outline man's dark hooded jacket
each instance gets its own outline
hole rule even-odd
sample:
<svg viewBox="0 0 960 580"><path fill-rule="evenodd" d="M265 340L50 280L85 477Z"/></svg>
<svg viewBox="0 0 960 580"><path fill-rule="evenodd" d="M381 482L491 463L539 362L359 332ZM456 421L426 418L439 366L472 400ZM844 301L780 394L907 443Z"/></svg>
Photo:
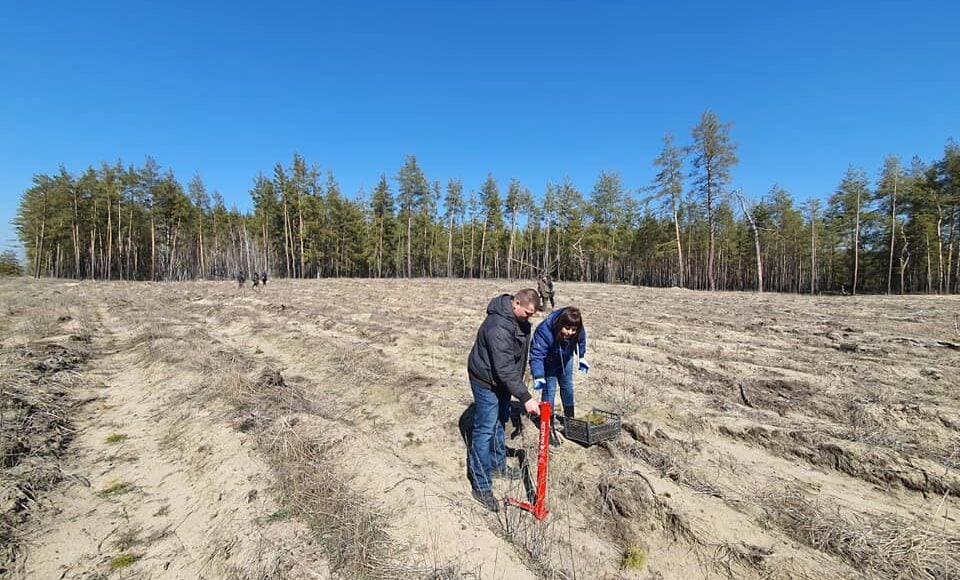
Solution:
<svg viewBox="0 0 960 580"><path fill-rule="evenodd" d="M513 311L511 294L503 294L492 299L488 305L486 318L479 328L475 342L468 358L468 371L470 379L479 383L492 390L505 388L522 403L532 398L523 380L531 334L531 322L518 320Z"/></svg>

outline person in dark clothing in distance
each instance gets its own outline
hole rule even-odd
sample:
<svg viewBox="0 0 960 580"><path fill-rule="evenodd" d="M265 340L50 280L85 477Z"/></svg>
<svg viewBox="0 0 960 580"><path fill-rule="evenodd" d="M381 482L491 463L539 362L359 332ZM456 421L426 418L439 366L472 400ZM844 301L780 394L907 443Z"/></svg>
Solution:
<svg viewBox="0 0 960 580"><path fill-rule="evenodd" d="M538 281L538 292L540 299L539 310L543 312L546 308L546 303L549 299L551 311L555 307L554 296L555 293L553 279L547 274L543 274Z"/></svg>

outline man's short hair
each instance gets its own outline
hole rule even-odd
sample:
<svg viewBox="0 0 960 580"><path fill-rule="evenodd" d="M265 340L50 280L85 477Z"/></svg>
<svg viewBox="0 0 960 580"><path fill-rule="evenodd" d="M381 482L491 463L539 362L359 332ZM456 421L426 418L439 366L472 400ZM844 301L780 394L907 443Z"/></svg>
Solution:
<svg viewBox="0 0 960 580"><path fill-rule="evenodd" d="M536 289L526 288L518 291L514 297L517 302L526 307L537 307L539 304L539 294Z"/></svg>

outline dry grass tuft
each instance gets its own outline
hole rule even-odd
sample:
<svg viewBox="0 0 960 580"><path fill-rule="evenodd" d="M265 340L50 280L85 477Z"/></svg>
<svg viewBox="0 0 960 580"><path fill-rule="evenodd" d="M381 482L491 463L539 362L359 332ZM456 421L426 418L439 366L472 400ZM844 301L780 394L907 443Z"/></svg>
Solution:
<svg viewBox="0 0 960 580"><path fill-rule="evenodd" d="M72 393L80 378L78 367L91 355L86 346L76 343L41 343L0 350L0 499L0 546L0 571L18 558L19 528L23 523L33 502L37 501L41 493L51 488L64 479L58 459L75 436L69 412L76 403Z"/></svg>
<svg viewBox="0 0 960 580"><path fill-rule="evenodd" d="M179 365L196 357L196 353L204 347L203 338L195 333L191 333L182 323L173 318L151 318L144 321L133 338L129 341L129 348L137 353L141 362L149 367L158 363Z"/></svg>
<svg viewBox="0 0 960 580"><path fill-rule="evenodd" d="M390 564L393 560L394 543L387 532L387 518L375 504L358 491L337 461L344 454L337 444L304 437L295 431L288 420L282 419L260 437L260 442L273 465L277 478L276 488L283 508L308 524L321 540L332 566L349 577L368 578L393 577L390 573Z"/></svg>
<svg viewBox="0 0 960 580"><path fill-rule="evenodd" d="M626 425L625 429L630 436L631 440L621 439L615 444L631 456L645 462L658 471L661 475L701 493L718 498L723 497L721 489L698 472L687 458L688 454L700 452L697 443L673 439L657 428L652 434L646 434L633 425Z"/></svg>
<svg viewBox="0 0 960 580"><path fill-rule="evenodd" d="M224 396L234 409L234 427L241 432L260 431L268 428L276 419L285 414L309 413L313 412L313 405L300 388L287 382L280 370L268 366L263 368L256 374L256 378L251 380L245 372L246 368L240 364L233 364L228 366L225 374L221 375L222 389L213 389L213 392Z"/></svg>
<svg viewBox="0 0 960 580"><path fill-rule="evenodd" d="M773 550L769 548L747 544L743 542L722 542L716 545L715 556L717 562L726 569L730 577L737 577L735 570L739 567L759 569L764 569L768 558L774 554Z"/></svg>
<svg viewBox="0 0 960 580"><path fill-rule="evenodd" d="M501 527L498 531L510 542L515 546L518 551L524 558L528 567L540 577L551 578L559 576L559 570L555 567L556 563L551 558L555 535L552 531L557 524L557 515L552 514L542 521L538 521L529 513L518 508L507 506L505 509L501 503L501 511L497 517ZM527 500L521 490L518 494L507 494L520 499Z"/></svg>
<svg viewBox="0 0 960 580"><path fill-rule="evenodd" d="M745 570L767 570L768 557L774 554L771 549L744 543L719 542L712 539L704 532L694 528L685 515L670 505L666 498L656 494L651 482L640 472L625 473L618 471L607 473L601 478L598 488L601 504L599 508L605 529L612 532L616 540L627 550L636 545L636 537L648 530L637 527L639 522L656 522L659 528L675 540L682 541L692 546L705 549L713 554L708 565L730 578L743 577Z"/></svg>
<svg viewBox="0 0 960 580"><path fill-rule="evenodd" d="M87 308L82 307L76 318L73 327L73 332L70 337L72 340L88 344L92 342L98 326L97 315L91 314Z"/></svg>
<svg viewBox="0 0 960 580"><path fill-rule="evenodd" d="M757 444L783 457L803 459L813 465L827 467L874 484L883 485L900 485L907 489L925 493L956 495L960 490L960 480L951 472L950 465L940 474L929 471L911 461L909 457L889 448L848 442L834 439L821 433L805 430L785 430L754 425L745 429L731 428L722 425L717 429L721 434Z"/></svg>
<svg viewBox="0 0 960 580"><path fill-rule="evenodd" d="M812 497L797 486L778 487L765 490L759 494L757 500L769 522L775 524L800 542L841 558L855 568L879 578L896 578L904 580L955 579L960 577L960 538L935 530L928 524L921 522L906 522L892 516L868 516L842 510L837 504L828 498L820 496Z"/></svg>
<svg viewBox="0 0 960 580"><path fill-rule="evenodd" d="M137 545L143 543L140 537L143 530L139 525L131 528L126 528L119 530L113 543L120 551L124 552Z"/></svg>
<svg viewBox="0 0 960 580"><path fill-rule="evenodd" d="M362 385L385 382L392 372L387 362L387 358L381 349L361 344L356 344L346 348L339 349L336 356L336 364L339 370L355 385Z"/></svg>
<svg viewBox="0 0 960 580"><path fill-rule="evenodd" d="M57 334L60 324L59 317L56 313L57 309L55 308L46 309L42 308L32 308L30 312L21 318L21 330L26 337L31 340L39 340Z"/></svg>
<svg viewBox="0 0 960 580"><path fill-rule="evenodd" d="M362 494L342 460L346 455L343 442L322 440L308 434L304 423L315 423L313 405L301 388L289 382L277 368L265 367L251 379L239 372L228 373L223 379L225 394L238 413L237 429L255 434L259 448L271 464L276 478L276 492L281 506L278 514L295 517L309 525L320 541L333 569L346 577L369 578L450 577L443 571L457 567L411 568L402 564L397 556L400 551L388 532L389 514L372 499Z"/></svg>

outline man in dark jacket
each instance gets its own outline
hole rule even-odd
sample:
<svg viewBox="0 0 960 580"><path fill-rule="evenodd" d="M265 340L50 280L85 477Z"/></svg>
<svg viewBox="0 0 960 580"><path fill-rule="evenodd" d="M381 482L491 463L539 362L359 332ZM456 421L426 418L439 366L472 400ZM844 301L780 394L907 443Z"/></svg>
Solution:
<svg viewBox="0 0 960 580"><path fill-rule="evenodd" d="M511 396L518 399L528 413L537 413L538 405L529 392L523 380L531 333L530 318L536 314L539 301L537 290L528 288L519 291L513 296L505 294L493 298L487 307L487 316L479 328L475 342L468 358L468 374L475 402L476 413L468 459L468 470L475 499L492 511L499 511L499 505L492 492L492 477L520 478L520 470L516 468L508 469L506 464L505 423L509 421Z"/></svg>

